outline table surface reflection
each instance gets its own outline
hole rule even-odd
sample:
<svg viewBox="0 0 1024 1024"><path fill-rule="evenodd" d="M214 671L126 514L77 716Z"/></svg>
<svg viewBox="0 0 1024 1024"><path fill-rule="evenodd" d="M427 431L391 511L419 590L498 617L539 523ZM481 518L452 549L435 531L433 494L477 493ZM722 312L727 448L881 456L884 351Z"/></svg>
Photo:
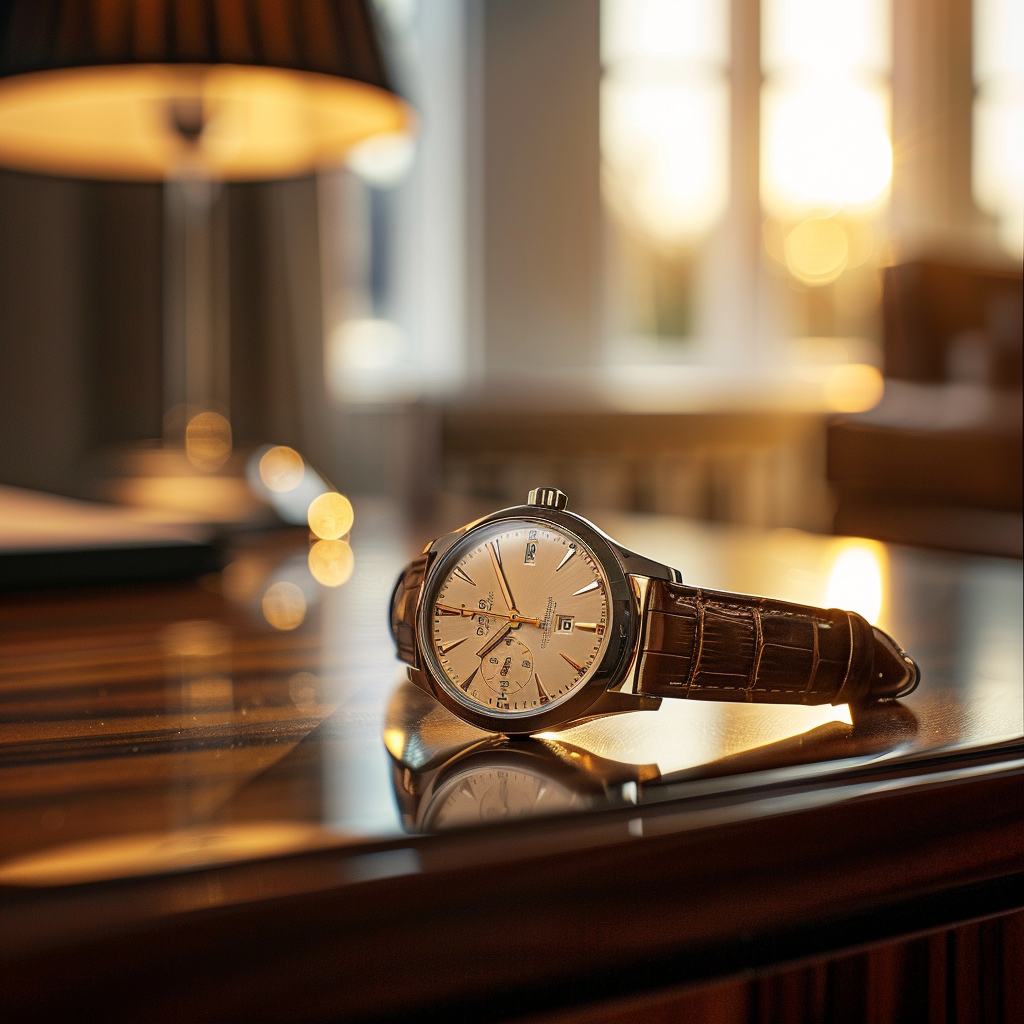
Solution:
<svg viewBox="0 0 1024 1024"><path fill-rule="evenodd" d="M238 545L225 572L191 584L4 595L0 604L0 894L16 920L24 895L119 879L152 877L323 850L403 850L399 837L550 814L582 822L606 809L637 808L625 823L632 834L643 832L645 807L682 809L711 795L739 794L872 772L888 778L942 752L1014 747L1024 733L1021 562L936 553L786 530L759 533L667 518L592 513L597 524L625 545L682 569L687 582L806 603L854 608L895 636L921 665L923 682L903 703L866 715L828 706L817 708L665 701L661 710L601 720L514 745L465 726L403 680L387 626L388 597L398 572L428 537L385 503L362 502L352 536L355 570L344 586L322 587L310 574L305 533L266 535ZM4 943L44 943L47 937L19 919ZM266 598L272 585L284 583L292 599L285 619ZM453 527L477 510L453 508L437 530Z"/></svg>

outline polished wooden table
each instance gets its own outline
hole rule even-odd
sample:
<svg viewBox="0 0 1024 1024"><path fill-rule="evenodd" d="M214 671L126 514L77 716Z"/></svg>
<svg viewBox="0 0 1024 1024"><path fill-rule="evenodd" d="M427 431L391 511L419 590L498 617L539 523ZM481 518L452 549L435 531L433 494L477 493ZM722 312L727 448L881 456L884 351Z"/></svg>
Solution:
<svg viewBox="0 0 1024 1024"><path fill-rule="evenodd" d="M866 1000L922 998L932 1019L1019 1019L1024 945L1024 737L1021 562L947 555L790 531L746 532L673 519L591 513L600 526L629 546L682 569L688 582L858 610L896 636L922 665L922 684L908 700L875 711L681 702L514 744L464 726L403 681L386 625L389 592L402 565L430 535L469 519L471 510L450 508L433 527L412 528L387 504L361 503L352 537L354 573L341 587L322 586L311 576L304 533L269 534L238 543L224 572L187 584L10 593L0 597L0 981L5 1019L190 1020L260 1019L676 1020L714 1008L715 1020L824 1019L813 1007L844 1007L845 1018Z"/></svg>

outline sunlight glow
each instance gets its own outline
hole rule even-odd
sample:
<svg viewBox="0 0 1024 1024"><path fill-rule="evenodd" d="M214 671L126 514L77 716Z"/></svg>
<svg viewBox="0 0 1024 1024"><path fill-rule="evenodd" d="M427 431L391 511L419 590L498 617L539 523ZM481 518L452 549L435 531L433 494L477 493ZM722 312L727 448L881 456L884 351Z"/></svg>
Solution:
<svg viewBox="0 0 1024 1024"><path fill-rule="evenodd" d="M834 212L842 207L865 208L876 204L886 197L892 169L888 75L891 62L890 0L764 0L763 9L762 65L767 79L762 95L762 200L768 212L791 219L815 211Z"/></svg>
<svg viewBox="0 0 1024 1024"><path fill-rule="evenodd" d="M843 542L829 574L826 602L828 606L857 612L873 625L877 624L882 610L888 566L885 548L877 542L856 539Z"/></svg>
<svg viewBox="0 0 1024 1024"><path fill-rule="evenodd" d="M729 62L729 6L719 0L603 0L601 14L601 39L602 61L607 66L630 61L694 62L722 66Z"/></svg>
<svg viewBox="0 0 1024 1024"><path fill-rule="evenodd" d="M768 84L763 91L762 200L767 210L779 216L791 216L814 210L835 210L843 206L867 208L886 197L892 170L892 152L888 129L889 115L888 89L841 78L816 78Z"/></svg>
<svg viewBox="0 0 1024 1024"><path fill-rule="evenodd" d="M1019 0L974 0L974 74L977 90L972 123L973 192L978 205L998 219L1000 240L1006 250L1019 259L1024 255L1024 4Z"/></svg>
<svg viewBox="0 0 1024 1024"><path fill-rule="evenodd" d="M729 85L725 71L728 64L729 6L722 0L605 0L602 6L602 55L605 67L601 96L602 183L606 199L622 220L659 242L674 245L691 241L704 234L722 217L728 202L728 160Z"/></svg>
<svg viewBox="0 0 1024 1024"><path fill-rule="evenodd" d="M762 7L762 67L767 74L796 69L811 73L846 76L865 72L876 75L887 75L891 60L891 18L889 0L765 0Z"/></svg>
<svg viewBox="0 0 1024 1024"><path fill-rule="evenodd" d="M613 207L651 236L667 242L685 241L705 233L721 218L728 201L728 84L723 81L643 81L610 73L602 85L602 146L605 163L604 190Z"/></svg>

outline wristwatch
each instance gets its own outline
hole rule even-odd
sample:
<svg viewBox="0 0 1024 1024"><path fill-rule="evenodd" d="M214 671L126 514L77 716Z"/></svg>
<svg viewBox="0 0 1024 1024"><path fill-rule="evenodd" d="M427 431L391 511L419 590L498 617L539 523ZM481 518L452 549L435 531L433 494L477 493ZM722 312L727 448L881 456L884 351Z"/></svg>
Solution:
<svg viewBox="0 0 1024 1024"><path fill-rule="evenodd" d="M919 669L891 637L852 611L819 608L684 585L681 572L624 548L582 517L568 511L566 494L553 488L535 488L524 505L498 511L434 541L401 573L392 597L391 624L400 658L410 665L409 679L462 719L482 729L512 735L536 733L619 712L658 709L663 698L806 704L857 704L906 696L918 685Z"/></svg>
<svg viewBox="0 0 1024 1024"><path fill-rule="evenodd" d="M894 753L914 736L918 725L912 711L898 700L851 707L850 721L830 721L765 744L763 736L751 734L748 748L665 772L659 763L636 760L635 731L623 732L621 745L599 741L600 755L586 736L551 731L532 738L482 731L457 718L408 679L395 688L387 707L382 738L390 756L393 789L406 831L433 832L474 824L673 799L679 784L753 773L769 786L765 776L787 768L787 782L855 771L874 762L881 753ZM807 764L814 767L806 775L798 770Z"/></svg>

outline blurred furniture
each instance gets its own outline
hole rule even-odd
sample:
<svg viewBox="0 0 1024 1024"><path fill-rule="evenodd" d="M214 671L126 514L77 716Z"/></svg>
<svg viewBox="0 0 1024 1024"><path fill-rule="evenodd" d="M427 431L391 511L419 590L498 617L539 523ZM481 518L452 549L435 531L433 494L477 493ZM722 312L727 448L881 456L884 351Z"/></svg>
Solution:
<svg viewBox="0 0 1024 1024"><path fill-rule="evenodd" d="M1022 276L1020 270L1000 270L922 261L887 267L884 274L883 297L885 375L890 378L925 383L973 383L1001 389L1021 389L1022 367Z"/></svg>
<svg viewBox="0 0 1024 1024"><path fill-rule="evenodd" d="M229 213L219 183L264 181L306 175L341 164L355 146L374 136L405 131L411 124L410 108L392 89L371 5L365 0L329 0L299 5L260 0L240 4L223 0L82 0L72 3L2 0L0 4L0 165L20 171L128 182L163 182L163 239L153 235L151 191L135 190L127 231L93 226L96 266L82 273L95 305L70 288L82 318L101 321L93 360L72 345L66 362L81 362L95 379L92 391L115 391L114 402L77 395L69 420L93 399L98 433L115 433L126 416L165 442L165 452L126 452L91 493L148 506L140 495L167 490L176 478L193 474L219 475L195 518L251 524L245 498L224 502L220 492L245 490L229 457L237 441L231 424L232 404L245 406L266 360L266 377L291 390L292 415L275 441L322 436L322 403L303 402L298 393L311 375L323 391L319 286L312 299L295 278L318 279L305 264L319 244L301 188L278 188L283 209L270 211L286 254L272 270L284 284L258 303L301 335L314 309L316 352L261 352L239 372L232 372L231 310L242 306L245 331L255 303L230 301L240 282L231 278ZM115 265L138 258L150 263L162 247L163 303L152 292L152 279L137 296L138 272ZM13 458L18 481L78 490L65 473L37 471L29 459ZM129 292L129 313L102 319L112 291ZM98 218L117 205L109 191L94 189ZM18 323L8 346L21 346L40 328ZM77 382L76 367L57 365L45 377ZM242 194L240 203L253 234L263 227ZM150 334L162 319L163 356L154 353ZM15 386L21 391L44 388L20 373ZM15 370L32 365L31 356L14 356ZM26 415L11 415L19 441ZM261 269L246 243L248 270ZM46 412L54 397L33 395Z"/></svg>
<svg viewBox="0 0 1024 1024"><path fill-rule="evenodd" d="M157 523L131 509L98 505L0 485L0 590L16 590L90 583L113 583L198 577L221 568L220 555L211 530L177 522Z"/></svg>
<svg viewBox="0 0 1024 1024"><path fill-rule="evenodd" d="M1019 272L985 270L922 262L887 268L884 287L886 396L876 409L831 423L828 436L828 474L837 498L834 531L894 541L972 552L1021 556L1022 427L1021 423L1022 277Z"/></svg>
<svg viewBox="0 0 1024 1024"><path fill-rule="evenodd" d="M356 506L355 574L342 588L319 587L306 576L306 534L265 535L235 549L224 574L196 584L0 596L0 975L8 1019L199 1020L689 1021L1020 1020L1024 990L1024 827L1019 813L1023 758L1020 568L1014 561L970 559L786 531L763 534L656 517L605 516L599 525L711 586L816 602L864 600L865 564L872 564L883 626L901 638L923 667L922 685L905 703L875 713L678 702L678 711L598 724L565 740L607 759L659 766L622 785L590 786L546 817L530 802L437 834L407 834L392 789L407 782L397 752L412 765L426 746L417 730L396 737L389 710L399 676L384 613L395 574L426 537L467 517L461 507L416 535L386 504ZM455 788L456 795L489 786L486 769Z"/></svg>
<svg viewBox="0 0 1024 1024"><path fill-rule="evenodd" d="M821 529L828 528L829 500L824 478L824 419L821 412L777 409L695 409L675 411L629 410L604 399L582 404L575 401L519 402L499 394L449 403L440 409L438 425L442 487L449 493L514 504L530 481L547 480L587 507L681 515L752 526Z"/></svg>

